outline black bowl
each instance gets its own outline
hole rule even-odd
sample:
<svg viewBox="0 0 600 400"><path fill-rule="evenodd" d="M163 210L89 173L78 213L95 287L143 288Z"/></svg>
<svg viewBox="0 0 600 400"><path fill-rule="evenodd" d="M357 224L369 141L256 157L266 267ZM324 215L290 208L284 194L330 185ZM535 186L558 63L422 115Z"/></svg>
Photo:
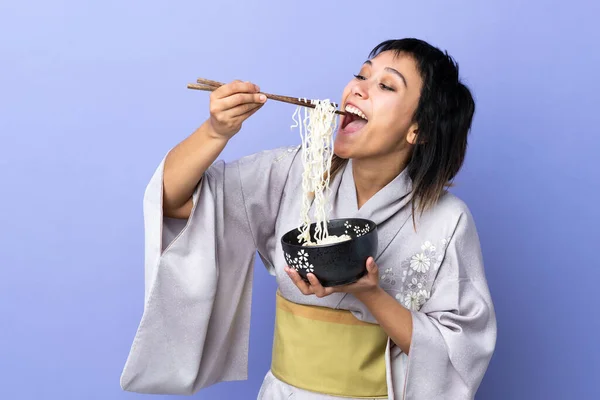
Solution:
<svg viewBox="0 0 600 400"><path fill-rule="evenodd" d="M349 235L351 239L342 242L312 246L300 244L298 237L300 230L296 228L283 235L281 239L284 255L287 265L296 270L305 281L307 281L307 273L312 272L324 287L343 285L355 282L366 274L366 261L370 255L374 257L378 246L377 225L372 221L367 219L353 218L333 219L328 222L328 229L329 235ZM314 238L315 222L310 227L311 238Z"/></svg>

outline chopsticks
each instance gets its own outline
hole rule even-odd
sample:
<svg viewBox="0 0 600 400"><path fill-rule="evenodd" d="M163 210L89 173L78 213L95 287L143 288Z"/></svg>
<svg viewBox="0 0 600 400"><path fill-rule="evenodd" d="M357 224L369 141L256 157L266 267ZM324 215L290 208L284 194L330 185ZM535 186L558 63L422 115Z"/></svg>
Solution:
<svg viewBox="0 0 600 400"><path fill-rule="evenodd" d="M317 107L312 104L309 99L301 98L296 98L288 96L284 96L266 93L262 93L269 99L302 106L313 108ZM197 84L188 84L186 88L190 89L206 91L213 91L219 87L223 85L223 83L211 80L200 78L197 79ZM340 110L336 110L335 113L341 115L345 115L345 112ZM334 107L338 107L337 103L332 103Z"/></svg>

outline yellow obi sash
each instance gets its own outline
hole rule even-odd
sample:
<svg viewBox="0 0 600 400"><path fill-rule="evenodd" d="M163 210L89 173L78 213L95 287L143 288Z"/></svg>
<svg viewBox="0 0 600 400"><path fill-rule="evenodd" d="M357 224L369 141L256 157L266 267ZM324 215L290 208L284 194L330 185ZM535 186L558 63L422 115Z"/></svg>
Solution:
<svg viewBox="0 0 600 400"><path fill-rule="evenodd" d="M388 336L379 325L363 322L354 317L351 312L323 307L300 305L286 300L277 292L275 328L271 371L275 377L288 384L309 391L335 396L357 398L387 398L385 353Z"/></svg>

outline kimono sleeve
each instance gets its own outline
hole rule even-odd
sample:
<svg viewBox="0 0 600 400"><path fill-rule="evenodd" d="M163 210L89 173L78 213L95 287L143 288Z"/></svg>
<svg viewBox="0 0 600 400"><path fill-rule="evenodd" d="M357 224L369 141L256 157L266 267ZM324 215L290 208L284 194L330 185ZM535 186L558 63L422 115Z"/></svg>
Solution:
<svg viewBox="0 0 600 400"><path fill-rule="evenodd" d="M453 235L449 242L444 259L436 278L429 298L418 311L412 311L413 321L413 334L406 367L405 394L404 399L417 400L454 399L452 400L473 399L486 371L495 347L496 339L496 319L492 301L485 277L479 239L471 213L466 209L461 213Z"/></svg>
<svg viewBox="0 0 600 400"><path fill-rule="evenodd" d="M188 220L171 220L162 215L163 174L164 158L157 168L146 189L144 197L145 263L145 300L143 313L121 376L120 385L126 391L159 394L192 394L203 388L219 382L247 379L249 331L253 266L259 238L254 228L260 220L260 233L264 236L273 231L278 210L278 204L294 153L280 159L288 150L275 149L248 156L231 163L217 161L207 170L193 194L193 208Z"/></svg>

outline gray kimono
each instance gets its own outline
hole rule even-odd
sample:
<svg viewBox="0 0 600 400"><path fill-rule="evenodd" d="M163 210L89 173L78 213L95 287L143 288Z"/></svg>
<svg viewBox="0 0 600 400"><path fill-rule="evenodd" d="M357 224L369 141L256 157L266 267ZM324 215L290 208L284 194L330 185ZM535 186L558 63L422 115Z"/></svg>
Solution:
<svg viewBox="0 0 600 400"><path fill-rule="evenodd" d="M259 152L230 163L216 162L208 169L194 193L192 215L186 220L171 220L162 216L162 187L163 159L148 185L144 197L145 245L145 296L144 311L121 377L123 390L145 393L190 394L218 382L247 379L249 331L253 265L257 252L271 274L275 276L282 295L292 302L349 310L360 320L376 322L363 304L350 294L338 293L322 298L302 295L284 271L285 261L279 240L282 234L300 225L302 160L299 146ZM358 210L351 161L331 182L332 218L363 217L378 223L379 244L376 259L380 272L380 286L413 313L413 334L409 356L388 340L386 353L389 400L473 399L486 370L496 344L496 319L485 276L479 240L473 219L466 205L450 193L445 194L436 206L417 219L416 232L411 219L411 181L405 170Z"/></svg>

